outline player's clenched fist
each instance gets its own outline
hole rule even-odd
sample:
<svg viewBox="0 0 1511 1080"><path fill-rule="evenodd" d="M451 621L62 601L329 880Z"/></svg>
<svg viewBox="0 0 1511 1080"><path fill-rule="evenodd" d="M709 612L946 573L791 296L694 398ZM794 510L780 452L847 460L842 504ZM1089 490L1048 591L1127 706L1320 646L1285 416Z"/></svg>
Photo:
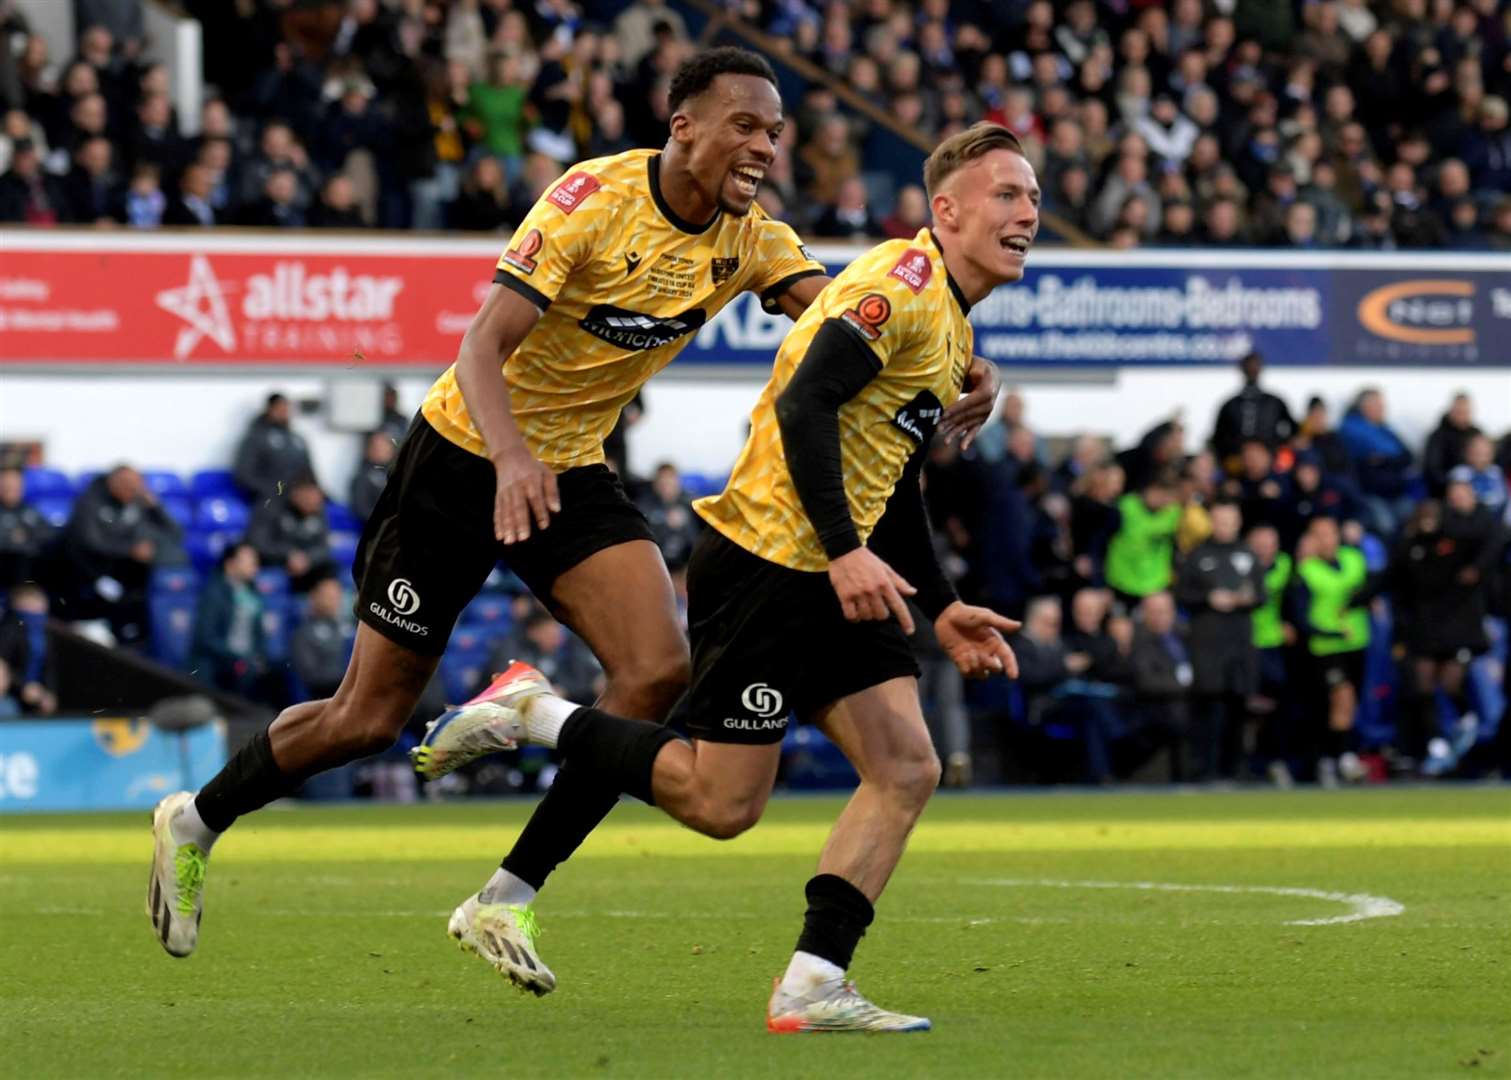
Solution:
<svg viewBox="0 0 1511 1080"><path fill-rule="evenodd" d="M1014 678L1019 674L1015 655L1002 636L1020 629L1021 624L983 607L971 606L956 600L935 619L935 630L941 646L963 675L973 678L983 678L999 674Z"/></svg>
<svg viewBox="0 0 1511 1080"><path fill-rule="evenodd" d="M532 520L538 530L545 530L551 521L549 515L561 510L556 474L534 458L526 446L522 445L492 455L496 470L496 489L494 513L495 538L506 545L529 538Z"/></svg>
<svg viewBox="0 0 1511 1080"><path fill-rule="evenodd" d="M829 577L841 604L844 615L850 621L883 621L894 616L906 634L913 634L914 625L904 597L915 595L916 589L869 549L860 547L830 562Z"/></svg>

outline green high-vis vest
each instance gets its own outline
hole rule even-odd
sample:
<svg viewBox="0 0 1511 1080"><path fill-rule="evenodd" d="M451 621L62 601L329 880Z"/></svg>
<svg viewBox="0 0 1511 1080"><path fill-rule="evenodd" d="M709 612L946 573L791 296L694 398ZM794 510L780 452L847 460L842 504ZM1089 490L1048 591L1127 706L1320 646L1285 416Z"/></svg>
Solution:
<svg viewBox="0 0 1511 1080"><path fill-rule="evenodd" d="M1121 518L1121 526L1108 544L1104 572L1107 584L1125 594L1142 598L1167 588L1171 582L1174 550L1173 537L1180 523L1181 507L1173 503L1158 511L1151 511L1136 493L1122 495L1117 505Z"/></svg>
<svg viewBox="0 0 1511 1080"><path fill-rule="evenodd" d="M1303 560L1296 570L1310 591L1311 605L1308 617L1311 625L1322 630L1338 633L1348 632L1350 637L1312 636L1309 641L1309 651L1315 656L1325 656L1364 649L1370 643L1370 626L1368 612L1364 608L1346 609L1347 601L1367 580L1367 567L1364 556L1358 549L1344 546L1338 549L1336 567L1321 559L1314 557Z"/></svg>
<svg viewBox="0 0 1511 1080"><path fill-rule="evenodd" d="M1290 578L1292 567L1292 559L1288 554L1279 553L1274 564L1265 574L1264 585L1266 592L1266 602L1253 611L1253 643L1258 648L1276 648L1284 644L1282 624L1282 611L1283 595Z"/></svg>

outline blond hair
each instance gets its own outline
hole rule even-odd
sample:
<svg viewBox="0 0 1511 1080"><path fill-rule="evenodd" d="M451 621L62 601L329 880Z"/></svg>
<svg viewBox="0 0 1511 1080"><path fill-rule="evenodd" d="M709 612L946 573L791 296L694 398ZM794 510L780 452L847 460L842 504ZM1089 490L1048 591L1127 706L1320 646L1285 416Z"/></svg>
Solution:
<svg viewBox="0 0 1511 1080"><path fill-rule="evenodd" d="M1023 151L1020 141L1012 131L1005 127L994 123L980 122L946 139L937 146L926 161L924 169L924 185L930 199L949 177L972 162L995 150L1004 149L1022 155Z"/></svg>

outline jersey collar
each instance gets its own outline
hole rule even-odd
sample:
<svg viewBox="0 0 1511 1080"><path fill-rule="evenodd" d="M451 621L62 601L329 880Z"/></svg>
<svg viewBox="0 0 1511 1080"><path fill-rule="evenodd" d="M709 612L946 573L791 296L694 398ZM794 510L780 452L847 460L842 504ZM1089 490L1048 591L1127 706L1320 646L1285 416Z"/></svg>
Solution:
<svg viewBox="0 0 1511 1080"><path fill-rule="evenodd" d="M661 189L659 173L660 154L653 154L648 159L648 179L651 195L658 210L668 222L680 231L695 235L704 233L719 220L723 210L717 210L714 216L707 222L700 225L689 222L676 213L665 200Z"/></svg>
<svg viewBox="0 0 1511 1080"><path fill-rule="evenodd" d="M928 235L940 257L940 263L945 269L946 278L951 293L959 305L963 314L968 316L971 309L971 306L957 282L949 272L944 262L942 248L933 230L929 228Z"/></svg>

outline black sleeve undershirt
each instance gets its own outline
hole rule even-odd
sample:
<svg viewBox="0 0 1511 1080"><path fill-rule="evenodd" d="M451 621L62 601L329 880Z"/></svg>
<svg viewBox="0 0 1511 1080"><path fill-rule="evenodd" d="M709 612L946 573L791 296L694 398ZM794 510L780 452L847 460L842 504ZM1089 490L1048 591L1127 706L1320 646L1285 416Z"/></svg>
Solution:
<svg viewBox="0 0 1511 1080"><path fill-rule="evenodd" d="M789 383L776 401L776 413L789 474L804 508L829 559L837 559L861 546L844 489L838 410L868 384L882 368L879 359L836 319L823 322Z"/></svg>
<svg viewBox="0 0 1511 1080"><path fill-rule="evenodd" d="M940 566L934 550L932 533L922 492L922 469L928 453L928 444L917 448L907 463L882 516L868 540L868 547L912 584L918 592L912 599L931 621L959 597Z"/></svg>
<svg viewBox="0 0 1511 1080"><path fill-rule="evenodd" d="M879 359L843 324L830 318L820 328L793 377L775 404L788 469L799 497L830 560L837 559L861 546L844 489L838 410L868 384L882 368ZM870 547L919 590L915 600L931 621L957 597L936 560L921 490L921 470L928 448L920 447L911 457L870 540Z"/></svg>

